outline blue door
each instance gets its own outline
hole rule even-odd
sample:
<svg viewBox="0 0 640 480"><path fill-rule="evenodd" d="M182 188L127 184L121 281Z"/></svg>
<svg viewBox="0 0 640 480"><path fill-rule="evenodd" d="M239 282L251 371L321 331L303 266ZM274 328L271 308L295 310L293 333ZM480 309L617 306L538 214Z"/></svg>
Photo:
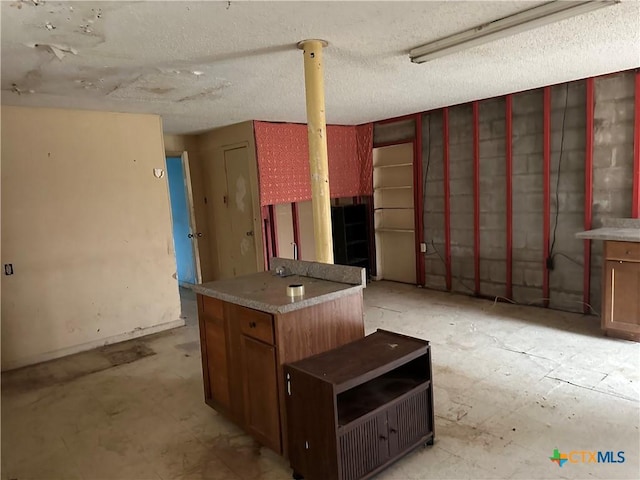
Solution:
<svg viewBox="0 0 640 480"><path fill-rule="evenodd" d="M180 157L167 157L166 160L173 229L173 234L177 267L177 275L179 284L187 283L192 284L196 283L195 261L192 240L192 234L190 226L190 219L182 160Z"/></svg>

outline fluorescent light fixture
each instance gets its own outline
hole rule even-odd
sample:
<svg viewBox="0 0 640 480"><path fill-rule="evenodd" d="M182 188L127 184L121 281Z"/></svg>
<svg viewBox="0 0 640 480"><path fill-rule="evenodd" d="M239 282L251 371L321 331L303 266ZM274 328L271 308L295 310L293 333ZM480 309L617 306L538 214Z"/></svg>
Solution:
<svg viewBox="0 0 640 480"><path fill-rule="evenodd" d="M621 2L617 0L577 1L556 0L523 11L432 42L412 49L409 54L412 62L417 63L422 63L502 38L585 13Z"/></svg>

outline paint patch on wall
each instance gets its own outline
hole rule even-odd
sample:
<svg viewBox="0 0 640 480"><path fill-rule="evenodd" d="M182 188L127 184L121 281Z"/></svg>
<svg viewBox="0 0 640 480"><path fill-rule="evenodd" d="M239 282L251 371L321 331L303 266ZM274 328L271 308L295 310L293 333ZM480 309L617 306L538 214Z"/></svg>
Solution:
<svg viewBox="0 0 640 480"><path fill-rule="evenodd" d="M246 256L250 249L250 243L248 239L243 237L240 243L240 251L242 256Z"/></svg>
<svg viewBox="0 0 640 480"><path fill-rule="evenodd" d="M239 211L244 212L245 210L245 200L247 192L247 187L245 178L241 176L236 181L236 193L235 197L236 207Z"/></svg>

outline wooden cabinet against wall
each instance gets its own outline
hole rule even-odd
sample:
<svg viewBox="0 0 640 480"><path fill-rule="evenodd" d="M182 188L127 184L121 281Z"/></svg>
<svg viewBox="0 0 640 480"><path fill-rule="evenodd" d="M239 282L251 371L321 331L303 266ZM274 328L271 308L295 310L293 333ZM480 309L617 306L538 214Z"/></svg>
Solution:
<svg viewBox="0 0 640 480"><path fill-rule="evenodd" d="M285 366L287 385L286 403L287 407L290 461L296 477L311 480L354 480L369 478L418 445L434 443L434 422L430 348L427 341L379 330L366 338L334 350Z"/></svg>
<svg viewBox="0 0 640 480"><path fill-rule="evenodd" d="M236 423L262 444L281 454L287 455L286 422L283 364L332 349L364 337L362 291L354 294L282 314L263 312L198 294L198 310L201 344L203 376L206 403Z"/></svg>
<svg viewBox="0 0 640 480"><path fill-rule="evenodd" d="M603 282L603 300L602 327L608 335L640 341L640 243L607 241L605 245L605 256Z"/></svg>

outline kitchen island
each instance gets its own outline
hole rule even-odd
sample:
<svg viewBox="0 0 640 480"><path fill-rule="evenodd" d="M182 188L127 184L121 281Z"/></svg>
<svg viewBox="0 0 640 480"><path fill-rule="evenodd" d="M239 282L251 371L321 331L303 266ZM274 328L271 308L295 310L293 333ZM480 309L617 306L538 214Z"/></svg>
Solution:
<svg viewBox="0 0 640 480"><path fill-rule="evenodd" d="M205 401L209 405L241 427L262 444L280 454L287 455L285 397L287 387L282 365L338 347L364 337L362 289L366 286L363 268L281 259L271 259L272 271L206 283L192 287L197 295ZM305 295L293 297L287 296L287 286L304 285ZM284 276L275 275L275 269L284 269Z"/></svg>
<svg viewBox="0 0 640 480"><path fill-rule="evenodd" d="M602 228L578 233L575 237L585 239L600 240L604 241L604 248L601 326L607 335L640 342L640 219L604 219Z"/></svg>

